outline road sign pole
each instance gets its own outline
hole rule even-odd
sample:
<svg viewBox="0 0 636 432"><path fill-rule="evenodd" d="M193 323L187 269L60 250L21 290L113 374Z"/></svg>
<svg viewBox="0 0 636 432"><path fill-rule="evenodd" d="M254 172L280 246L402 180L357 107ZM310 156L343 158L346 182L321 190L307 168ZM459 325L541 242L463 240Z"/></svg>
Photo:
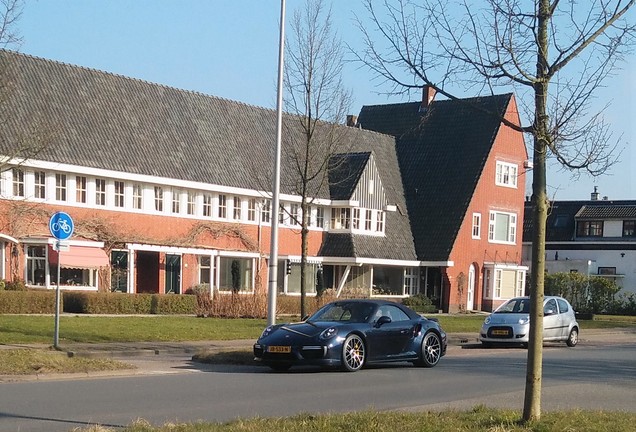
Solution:
<svg viewBox="0 0 636 432"><path fill-rule="evenodd" d="M60 256L60 252L59 241L58 239L57 256L58 259L57 268L56 297L55 302L55 318L54 341L54 348L59 349L59 329L60 307L60 299L61 295L60 290L60 274L61 268L60 263L61 261Z"/></svg>
<svg viewBox="0 0 636 432"><path fill-rule="evenodd" d="M59 350L59 331L60 309L61 297L60 284L61 262L61 257L60 257L62 246L61 241L69 238L72 236L74 229L74 223L70 215L64 212L57 212L51 216L49 223L49 228L52 235L56 240L54 244L54 248L57 252L58 263L57 264L57 278L55 302L55 317L54 340L54 348Z"/></svg>

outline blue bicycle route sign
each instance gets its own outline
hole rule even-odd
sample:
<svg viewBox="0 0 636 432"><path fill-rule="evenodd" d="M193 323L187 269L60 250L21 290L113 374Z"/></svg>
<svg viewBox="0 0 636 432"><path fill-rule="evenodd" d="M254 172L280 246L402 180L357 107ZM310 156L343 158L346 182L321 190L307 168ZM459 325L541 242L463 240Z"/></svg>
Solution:
<svg viewBox="0 0 636 432"><path fill-rule="evenodd" d="M49 228L51 233L56 239L61 240L65 240L71 237L73 233L74 229L74 223L70 215L64 212L55 212L51 217L49 223Z"/></svg>

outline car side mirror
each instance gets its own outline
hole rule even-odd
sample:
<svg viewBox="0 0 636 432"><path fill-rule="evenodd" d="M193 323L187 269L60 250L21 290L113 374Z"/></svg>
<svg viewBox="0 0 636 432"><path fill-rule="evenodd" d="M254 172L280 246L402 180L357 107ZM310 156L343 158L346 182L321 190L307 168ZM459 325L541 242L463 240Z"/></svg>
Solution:
<svg viewBox="0 0 636 432"><path fill-rule="evenodd" d="M388 316L381 316L377 321L376 323L376 327L379 327L385 324L391 323L392 321L392 319Z"/></svg>

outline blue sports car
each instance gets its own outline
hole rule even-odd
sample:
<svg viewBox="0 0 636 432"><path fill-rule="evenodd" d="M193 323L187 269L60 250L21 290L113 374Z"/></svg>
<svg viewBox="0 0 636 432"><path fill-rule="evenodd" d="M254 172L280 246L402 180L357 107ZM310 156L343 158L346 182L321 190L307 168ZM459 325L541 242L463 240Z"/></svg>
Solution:
<svg viewBox="0 0 636 432"><path fill-rule="evenodd" d="M346 371L354 372L369 364L403 361L411 362L418 366L427 367L434 367L446 353L447 341L446 334L436 320L423 317L406 306L391 301L368 299L340 300L325 305L314 314L301 322L268 326L254 345L255 360L259 361L277 371L284 371L295 365L314 365L328 367L339 367Z"/></svg>

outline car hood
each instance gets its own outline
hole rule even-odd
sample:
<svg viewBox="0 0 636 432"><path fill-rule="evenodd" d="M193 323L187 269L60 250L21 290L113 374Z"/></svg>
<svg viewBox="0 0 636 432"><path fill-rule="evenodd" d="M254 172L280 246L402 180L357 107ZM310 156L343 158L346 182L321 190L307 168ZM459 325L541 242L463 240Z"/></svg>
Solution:
<svg viewBox="0 0 636 432"><path fill-rule="evenodd" d="M511 324L518 324L520 320L529 320L529 314L525 313L495 313L490 315L490 325Z"/></svg>
<svg viewBox="0 0 636 432"><path fill-rule="evenodd" d="M290 323L281 325L277 330L277 333L285 332L293 334L298 336L302 336L310 338L318 336L321 332L330 327L335 326L335 323L323 322L318 323L304 322L300 322L296 323Z"/></svg>

